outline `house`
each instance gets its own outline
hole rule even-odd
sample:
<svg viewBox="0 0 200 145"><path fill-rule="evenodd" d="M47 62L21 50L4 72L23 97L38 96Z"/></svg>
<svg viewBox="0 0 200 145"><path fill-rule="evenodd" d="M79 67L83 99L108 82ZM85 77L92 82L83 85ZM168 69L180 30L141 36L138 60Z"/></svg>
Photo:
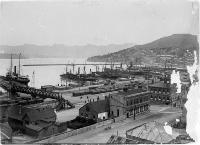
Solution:
<svg viewBox="0 0 200 145"><path fill-rule="evenodd" d="M79 109L79 116L89 119L92 119L96 121L97 122L108 119L109 114L110 110L109 105L109 99L107 98L104 100L98 100L94 102L90 102L86 104Z"/></svg>
<svg viewBox="0 0 200 145"><path fill-rule="evenodd" d="M133 89L129 90L127 89L122 90L124 91L119 91L118 93L110 95L109 97L110 111L110 116L113 117L118 117L124 115L126 115L127 119L130 116L134 115L135 118L135 116L145 112L149 111L149 99L150 95L148 91L141 89Z"/></svg>
<svg viewBox="0 0 200 145"><path fill-rule="evenodd" d="M25 134L38 138L42 138L42 137L51 135L57 132L57 127L54 125L56 121L56 115L53 108L46 106L40 106L41 104L39 105L34 105L20 106L22 105L11 106L8 111L8 122L13 131L20 130Z"/></svg>

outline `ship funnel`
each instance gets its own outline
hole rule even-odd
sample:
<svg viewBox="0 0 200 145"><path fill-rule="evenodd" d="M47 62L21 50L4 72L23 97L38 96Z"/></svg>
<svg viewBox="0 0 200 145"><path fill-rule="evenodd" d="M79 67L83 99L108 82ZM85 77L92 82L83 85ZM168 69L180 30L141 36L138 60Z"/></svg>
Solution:
<svg viewBox="0 0 200 145"><path fill-rule="evenodd" d="M14 66L14 74L16 74L16 66Z"/></svg>

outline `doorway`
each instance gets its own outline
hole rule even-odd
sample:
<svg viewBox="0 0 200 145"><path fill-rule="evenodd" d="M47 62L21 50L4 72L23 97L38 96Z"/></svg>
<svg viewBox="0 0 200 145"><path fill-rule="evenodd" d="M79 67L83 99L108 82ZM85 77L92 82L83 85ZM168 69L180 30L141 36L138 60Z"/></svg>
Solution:
<svg viewBox="0 0 200 145"><path fill-rule="evenodd" d="M127 118L129 118L129 113L127 111Z"/></svg>

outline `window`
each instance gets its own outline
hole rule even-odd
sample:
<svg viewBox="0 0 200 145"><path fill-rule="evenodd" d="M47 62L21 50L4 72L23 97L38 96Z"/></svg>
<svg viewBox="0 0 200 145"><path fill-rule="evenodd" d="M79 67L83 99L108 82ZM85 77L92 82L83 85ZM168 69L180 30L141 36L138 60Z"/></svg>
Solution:
<svg viewBox="0 0 200 145"><path fill-rule="evenodd" d="M119 109L117 109L117 116L119 116Z"/></svg>
<svg viewBox="0 0 200 145"><path fill-rule="evenodd" d="M86 111L90 111L89 106L86 106Z"/></svg>
<svg viewBox="0 0 200 145"><path fill-rule="evenodd" d="M128 100L126 104L127 104L128 107L129 103Z"/></svg>
<svg viewBox="0 0 200 145"><path fill-rule="evenodd" d="M137 107L137 113L139 113L139 107Z"/></svg>
<svg viewBox="0 0 200 145"><path fill-rule="evenodd" d="M28 126L29 122L30 121L25 120L25 124L27 124Z"/></svg>
<svg viewBox="0 0 200 145"><path fill-rule="evenodd" d="M95 115L93 115L93 119L95 119Z"/></svg>

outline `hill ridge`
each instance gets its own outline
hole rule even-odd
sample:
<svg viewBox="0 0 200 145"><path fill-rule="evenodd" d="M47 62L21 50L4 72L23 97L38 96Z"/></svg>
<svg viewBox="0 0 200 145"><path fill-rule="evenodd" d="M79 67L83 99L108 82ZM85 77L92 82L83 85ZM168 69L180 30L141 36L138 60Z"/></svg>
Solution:
<svg viewBox="0 0 200 145"><path fill-rule="evenodd" d="M176 63L179 64L183 65L183 63L187 63L191 64L193 61L193 51L195 50L199 51L199 47L196 35L188 34L174 34L172 35L163 37L148 43L141 45L135 45L135 46L124 49L117 52L111 53L104 55L99 55L87 58L88 61L101 62L111 62L111 61L115 62L119 62L128 63L131 61L135 63L136 64L143 64L148 65L160 63L164 63L162 58L158 57L161 55L170 55L174 56L175 62L180 61Z"/></svg>

